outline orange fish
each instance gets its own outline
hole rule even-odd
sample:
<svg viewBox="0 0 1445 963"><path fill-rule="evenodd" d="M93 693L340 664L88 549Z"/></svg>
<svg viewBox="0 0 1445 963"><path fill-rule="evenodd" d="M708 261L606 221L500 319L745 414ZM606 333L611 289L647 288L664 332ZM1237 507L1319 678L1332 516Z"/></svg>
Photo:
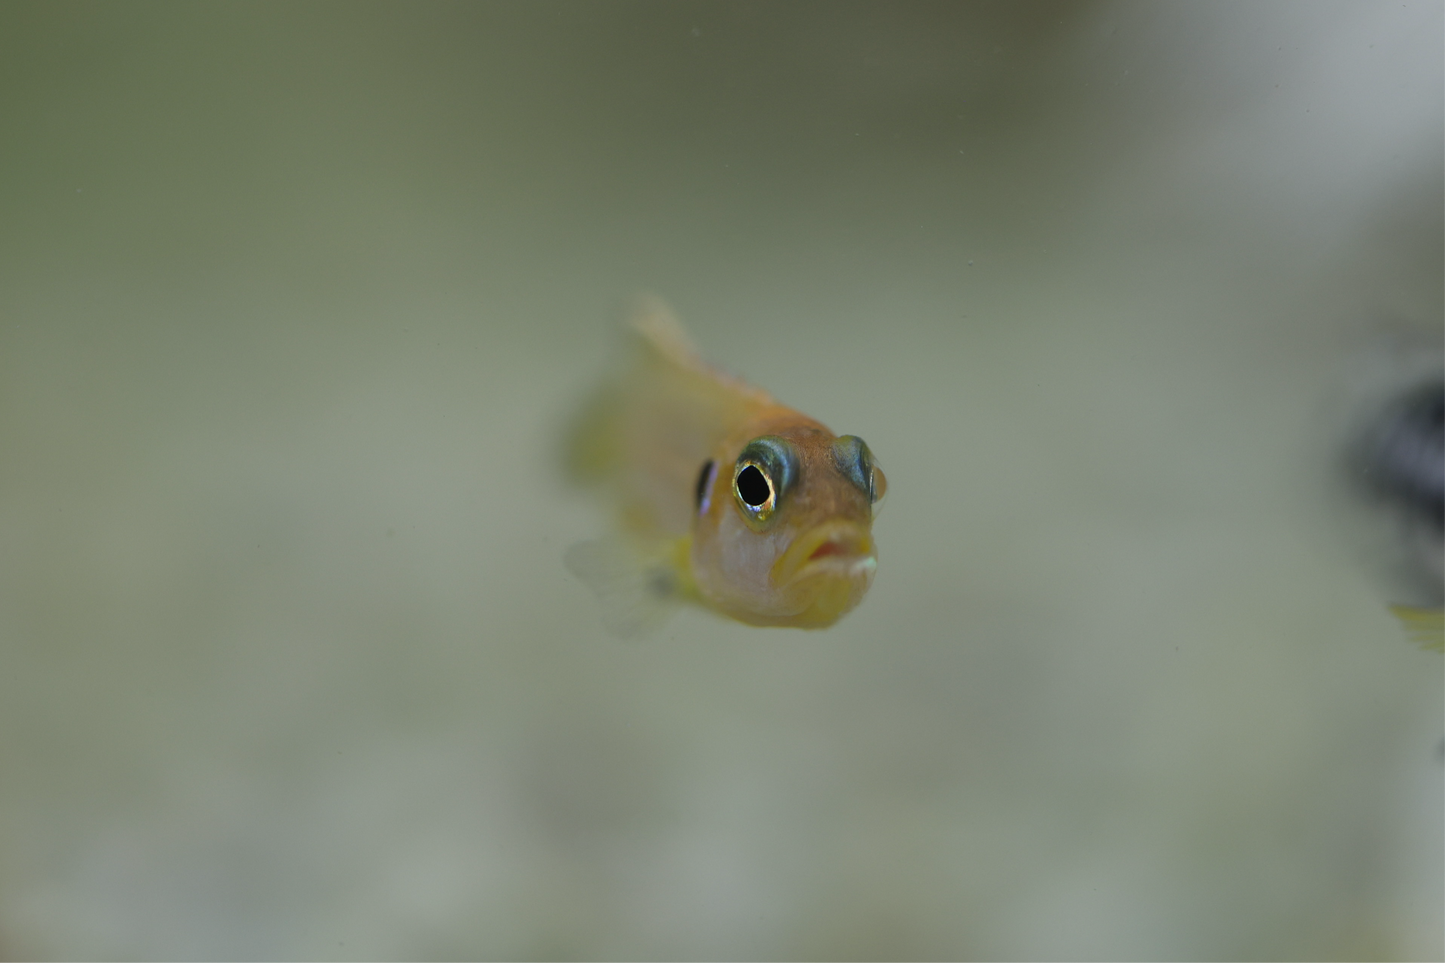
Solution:
<svg viewBox="0 0 1445 963"><path fill-rule="evenodd" d="M606 488L621 510L623 536L575 545L565 556L566 566L600 595L608 628L622 635L640 635L660 623L675 602L689 601L750 625L824 628L857 606L872 583L878 561L871 528L888 483L866 444L856 436L837 436L819 422L777 402L769 394L706 365L668 308L656 298L641 299L629 322L639 350L630 371L604 387L574 431L568 462L574 477Z"/></svg>

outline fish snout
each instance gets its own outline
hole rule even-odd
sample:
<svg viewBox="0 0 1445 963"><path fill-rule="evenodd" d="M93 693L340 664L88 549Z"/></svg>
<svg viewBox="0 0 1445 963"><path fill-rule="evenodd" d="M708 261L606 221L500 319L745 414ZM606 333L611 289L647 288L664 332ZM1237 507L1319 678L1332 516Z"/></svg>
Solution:
<svg viewBox="0 0 1445 963"><path fill-rule="evenodd" d="M775 584L782 586L820 575L869 583L876 567L876 550L870 533L866 527L848 520L835 520L815 527L796 538L773 566L772 577Z"/></svg>

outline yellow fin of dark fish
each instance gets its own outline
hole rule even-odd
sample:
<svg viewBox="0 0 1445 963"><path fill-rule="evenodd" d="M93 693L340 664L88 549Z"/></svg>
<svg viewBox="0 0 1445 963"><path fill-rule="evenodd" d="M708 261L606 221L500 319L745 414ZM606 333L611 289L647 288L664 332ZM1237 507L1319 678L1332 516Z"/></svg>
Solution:
<svg viewBox="0 0 1445 963"><path fill-rule="evenodd" d="M649 544L617 536L574 544L564 555L564 564L568 570L591 588L602 604L604 626L614 635L623 638L642 638L659 628L691 590L691 582L686 573L687 539Z"/></svg>
<svg viewBox="0 0 1445 963"><path fill-rule="evenodd" d="M1445 612L1440 609L1418 608L1392 604L1391 611L1400 621L1410 639L1425 649L1433 651L1445 651Z"/></svg>

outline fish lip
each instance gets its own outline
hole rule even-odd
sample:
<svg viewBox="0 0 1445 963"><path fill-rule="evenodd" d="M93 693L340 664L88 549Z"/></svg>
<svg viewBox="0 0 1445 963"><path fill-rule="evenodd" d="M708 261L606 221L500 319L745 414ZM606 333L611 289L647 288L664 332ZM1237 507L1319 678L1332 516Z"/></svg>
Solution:
<svg viewBox="0 0 1445 963"><path fill-rule="evenodd" d="M774 565L772 575L775 584L784 585L822 574L848 578L868 578L876 567L876 553L868 528L852 521L836 520L818 525L796 538Z"/></svg>

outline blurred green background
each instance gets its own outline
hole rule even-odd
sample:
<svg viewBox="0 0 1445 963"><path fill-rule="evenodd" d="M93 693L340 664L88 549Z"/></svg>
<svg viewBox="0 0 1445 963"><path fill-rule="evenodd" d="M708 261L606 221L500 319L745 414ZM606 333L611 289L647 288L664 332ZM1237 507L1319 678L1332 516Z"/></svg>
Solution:
<svg viewBox="0 0 1445 963"><path fill-rule="evenodd" d="M1438 359L1442 312L1442 9L1439 3L8 3L0 7L0 956L15 958L1442 958L1442 661L1405 643L1326 497L1331 397L1377 323L1415 330ZM670 298L710 358L833 427L865 437L890 473L878 579L861 609L826 633L752 629L688 610L643 643L607 637L594 599L559 564L566 546L607 529L608 510L557 477L558 431L616 353L618 304L641 287Z"/></svg>

